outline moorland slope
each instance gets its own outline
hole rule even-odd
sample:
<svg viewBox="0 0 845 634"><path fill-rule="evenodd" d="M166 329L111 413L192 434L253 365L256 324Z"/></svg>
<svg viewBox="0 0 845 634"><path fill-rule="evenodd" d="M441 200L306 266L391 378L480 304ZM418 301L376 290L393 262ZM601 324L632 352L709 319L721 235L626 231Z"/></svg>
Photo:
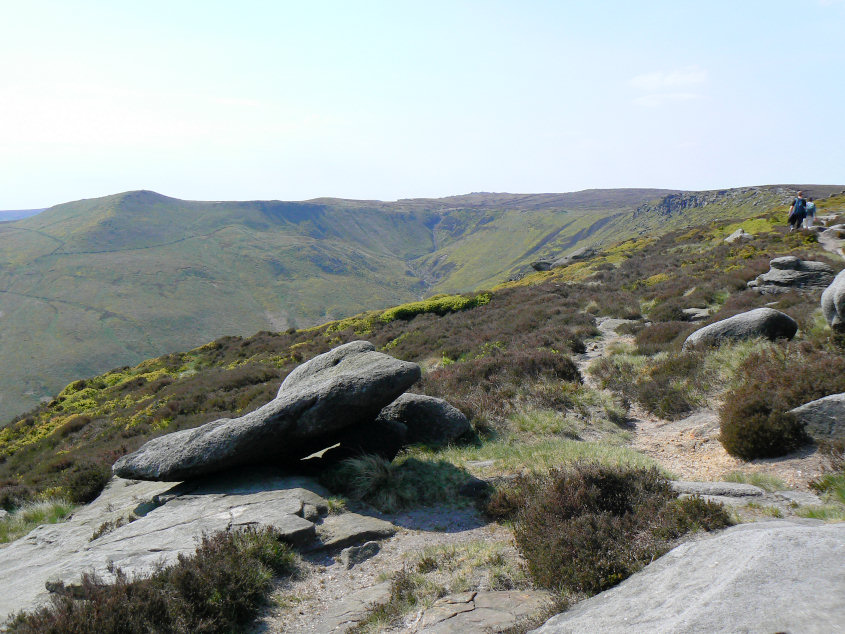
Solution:
<svg viewBox="0 0 845 634"><path fill-rule="evenodd" d="M439 199L410 199L393 202L317 199L309 201L201 202L179 200L144 190L59 205L30 218L0 225L0 418L2 422L48 398L73 379L176 350L192 347L223 335L248 336L256 332L306 326L439 293L462 292L488 287L529 269L531 260L565 253L586 244L609 244L635 235L654 234L708 220L749 215L788 199L792 187L770 186L708 192L679 192L651 189L590 190L565 194L510 194L478 193ZM820 195L838 188L816 187Z"/></svg>

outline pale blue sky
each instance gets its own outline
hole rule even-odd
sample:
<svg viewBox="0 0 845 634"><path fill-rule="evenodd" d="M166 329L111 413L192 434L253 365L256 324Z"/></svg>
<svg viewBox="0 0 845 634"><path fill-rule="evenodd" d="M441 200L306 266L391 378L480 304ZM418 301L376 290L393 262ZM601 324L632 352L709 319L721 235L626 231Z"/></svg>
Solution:
<svg viewBox="0 0 845 634"><path fill-rule="evenodd" d="M702 189L783 182L845 183L845 4L842 0L607 2L530 1L290 1L3 1L0 28L0 209L37 207L140 188L188 199L300 199L322 196L387 199L458 194L472 191L555 192L598 187L656 187Z"/></svg>

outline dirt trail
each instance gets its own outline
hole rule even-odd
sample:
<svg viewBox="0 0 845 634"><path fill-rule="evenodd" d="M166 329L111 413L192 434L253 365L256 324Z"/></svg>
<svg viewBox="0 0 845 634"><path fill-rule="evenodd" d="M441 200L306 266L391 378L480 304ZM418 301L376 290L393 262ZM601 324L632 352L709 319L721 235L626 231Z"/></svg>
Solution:
<svg viewBox="0 0 845 634"><path fill-rule="evenodd" d="M669 421L650 414L635 404L631 409L630 422L634 431L631 447L651 457L676 477L686 480L719 481L731 472L764 473L778 477L791 487L807 491L809 482L821 474L822 460L814 447L805 448L782 458L757 460L745 462L728 455L718 440L719 430L718 403L713 403L711 408L701 409L678 421ZM609 346L615 343L633 343L633 337L617 333L616 329L627 320L599 318L598 325L601 335L590 343L586 354L580 355L577 363L588 387L598 387L586 369L594 360L605 355Z"/></svg>

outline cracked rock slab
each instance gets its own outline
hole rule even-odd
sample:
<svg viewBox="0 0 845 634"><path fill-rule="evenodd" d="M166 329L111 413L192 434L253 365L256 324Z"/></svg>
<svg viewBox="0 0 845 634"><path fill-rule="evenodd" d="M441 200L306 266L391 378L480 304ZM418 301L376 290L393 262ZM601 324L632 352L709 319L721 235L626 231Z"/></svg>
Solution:
<svg viewBox="0 0 845 634"><path fill-rule="evenodd" d="M511 590L509 591L488 591L468 592L451 595L439 599L419 616L417 631L427 634L466 634L501 631L513 626L519 622L536 614L548 605L551 596L546 592L525 590Z"/></svg>
<svg viewBox="0 0 845 634"><path fill-rule="evenodd" d="M108 568L110 561L130 574L151 572L159 563L172 563L181 554L189 555L194 552L202 535L232 528L273 526L290 544L301 545L312 542L316 536L316 525L303 517L304 512L323 514L327 512L324 489L311 479L262 470L220 475L188 483L144 482L114 478L97 500L76 512L67 522L38 527L26 536L0 549L0 622L15 611L33 609L48 599L46 584L61 581L70 585L77 584L83 572L95 572L106 580L111 577Z"/></svg>

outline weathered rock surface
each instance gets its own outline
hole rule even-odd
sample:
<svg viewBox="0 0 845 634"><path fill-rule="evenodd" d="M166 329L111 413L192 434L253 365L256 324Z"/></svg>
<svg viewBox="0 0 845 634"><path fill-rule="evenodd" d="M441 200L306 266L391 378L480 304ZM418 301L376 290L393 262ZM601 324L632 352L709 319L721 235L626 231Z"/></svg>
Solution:
<svg viewBox="0 0 845 634"><path fill-rule="evenodd" d="M688 321L699 321L706 320L710 314L710 310L706 308L698 308L692 307L680 310Z"/></svg>
<svg viewBox="0 0 845 634"><path fill-rule="evenodd" d="M743 228L739 228L734 232L724 239L724 242L731 243L753 239L754 235L747 233Z"/></svg>
<svg viewBox="0 0 845 634"><path fill-rule="evenodd" d="M775 294L795 289L822 289L829 285L834 277L834 271L829 265L821 262L802 260L794 256L783 256L770 261L770 270L753 280L748 282L748 287L765 294Z"/></svg>
<svg viewBox="0 0 845 634"><path fill-rule="evenodd" d="M377 585L354 590L344 596L342 600L328 603L324 612L315 616L311 631L321 633L344 632L367 617L368 608L373 605L386 603L390 596L391 582L387 581Z"/></svg>
<svg viewBox="0 0 845 634"><path fill-rule="evenodd" d="M806 432L815 440L845 440L845 392L824 397L807 403L789 411L797 417L800 422L804 424Z"/></svg>
<svg viewBox="0 0 845 634"><path fill-rule="evenodd" d="M112 468L115 474L123 478L174 481L192 478L240 465L270 462L277 464L292 463L328 445L322 443L328 433L374 420L382 408L394 400L420 377L420 367L377 352L369 342L357 341L339 347L296 368L283 382L275 399L262 407L237 419L220 419L192 429L183 430L153 439L136 451L118 460Z"/></svg>
<svg viewBox="0 0 845 634"><path fill-rule="evenodd" d="M380 552L380 546L378 542L373 541L369 541L359 546L351 546L343 549L338 557L339 561L345 568L350 569L355 565L371 558Z"/></svg>
<svg viewBox="0 0 845 634"><path fill-rule="evenodd" d="M763 337L773 340L780 338L791 339L797 331L798 325L793 319L784 313L770 308L758 308L714 323L697 330L688 336L683 345L684 349L697 345L717 345L725 340L738 340L759 337Z"/></svg>
<svg viewBox="0 0 845 634"><path fill-rule="evenodd" d="M540 591L476 591L450 595L439 599L420 615L415 631L427 634L465 634L503 631L536 614L550 603L550 594Z"/></svg>
<svg viewBox="0 0 845 634"><path fill-rule="evenodd" d="M742 497L744 498L764 496L765 490L759 487L749 484L730 482L710 482L688 481L671 481L672 490L680 494L711 496Z"/></svg>
<svg viewBox="0 0 845 634"><path fill-rule="evenodd" d="M316 525L327 512L324 488L308 478L285 475L269 468L217 475L187 483L148 482L113 478L98 499L78 511L65 523L38 527L28 535L0 549L0 622L13 612L32 608L47 600L46 583L61 581L71 585L77 583L82 573L93 571L108 580L108 563L112 562L130 574L150 572L158 562L171 563L181 554L193 554L202 534L249 526L272 526L294 545L311 549L336 547L339 542L348 545L391 534L395 530L388 522L352 513L328 517L322 520L329 528ZM342 532L330 527L335 518L341 518ZM324 542L319 538L325 534L329 539Z"/></svg>
<svg viewBox="0 0 845 634"><path fill-rule="evenodd" d="M826 633L840 631L845 620L845 567L845 524L826 524L813 520L777 520L736 526L714 536L681 545L614 588L576 605L573 609L552 618L534 632L545 634L596 632L610 633L731 632L779 632Z"/></svg>
<svg viewBox="0 0 845 634"><path fill-rule="evenodd" d="M405 426L407 442L416 443L445 444L472 432L472 426L464 414L443 399L424 395L405 393L382 410L378 417L378 421L388 422Z"/></svg>
<svg viewBox="0 0 845 634"><path fill-rule="evenodd" d="M539 260L531 263L531 266L537 271L547 271L551 269L568 265L580 260L587 259L595 255L597 250L593 247L587 246L576 250L569 254L560 258L553 260L549 259L545 260Z"/></svg>
<svg viewBox="0 0 845 634"><path fill-rule="evenodd" d="M832 328L840 331L845 330L845 269L835 277L833 281L823 292L821 298L821 305L824 316L828 324Z"/></svg>

